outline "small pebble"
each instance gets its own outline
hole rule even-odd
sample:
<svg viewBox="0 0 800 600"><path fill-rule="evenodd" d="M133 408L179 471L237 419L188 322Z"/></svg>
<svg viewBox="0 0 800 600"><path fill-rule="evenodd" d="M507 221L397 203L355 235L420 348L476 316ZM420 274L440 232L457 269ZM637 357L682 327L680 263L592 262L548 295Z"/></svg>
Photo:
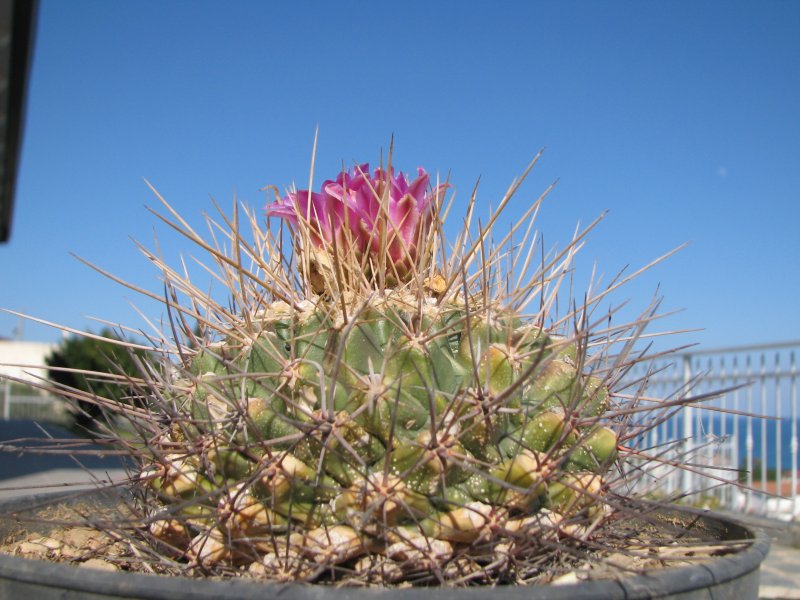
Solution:
<svg viewBox="0 0 800 600"><path fill-rule="evenodd" d="M101 559L93 558L78 564L79 567L83 568L87 568L100 570L107 571L118 571L119 567L114 564Z"/></svg>

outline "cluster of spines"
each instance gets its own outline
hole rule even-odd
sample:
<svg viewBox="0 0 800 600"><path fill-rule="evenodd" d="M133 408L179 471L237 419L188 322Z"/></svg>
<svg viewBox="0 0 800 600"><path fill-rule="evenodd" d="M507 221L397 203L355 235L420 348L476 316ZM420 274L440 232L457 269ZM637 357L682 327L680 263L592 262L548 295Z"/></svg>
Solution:
<svg viewBox="0 0 800 600"><path fill-rule="evenodd" d="M556 338L513 315L426 295L412 297L398 293L352 302L346 322L336 302L308 302L299 310L279 301L247 322L252 334L244 344L240 334L199 349L174 385L172 401L178 414L165 437L165 447L183 448L179 453L164 453L143 475L167 505L166 518L156 520L153 531L200 565L275 560L269 545L277 538L289 553L310 553L316 562L326 547L330 564L342 564L362 556L410 553L425 540L439 560L449 560L455 547L494 537L499 540L534 524L541 534L541 520L602 512L602 476L616 456L617 435L599 422L610 401L603 381L579 372L580 345Z"/></svg>

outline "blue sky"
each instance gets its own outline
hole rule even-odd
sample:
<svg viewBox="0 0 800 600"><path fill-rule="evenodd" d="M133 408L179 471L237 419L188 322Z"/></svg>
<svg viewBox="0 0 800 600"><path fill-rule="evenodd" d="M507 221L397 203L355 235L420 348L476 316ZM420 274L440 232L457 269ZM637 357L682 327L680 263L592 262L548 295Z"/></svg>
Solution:
<svg viewBox="0 0 800 600"><path fill-rule="evenodd" d="M0 249L3 278L0 306L78 328L99 328L89 316L141 326L132 302L157 319L157 309L91 271L71 256L72 252L146 288L159 291L158 274L136 250L132 238L152 247L154 236L173 263L190 248L177 242L143 207L157 203L144 182L145 178L194 223L212 207L209 196L228 207L235 196L253 206L266 203L260 187L306 182L316 125L320 125L317 182L355 161L376 163L394 134L396 164L407 171L420 166L450 177L462 207L478 177L483 216L542 146L547 150L500 226L503 231L554 179L560 179L538 222L547 246L565 243L578 221L585 223L610 210L583 252L577 287L594 262L609 277L628 264L635 269L688 240L689 247L615 297L643 309L658 285L666 310L684 309L664 322L663 328L705 328L679 339L709 347L800 339L800 290L800 75L800 4L792 2L242 2L128 2L43 0L41 4L12 240ZM23 337L32 340L58 340L59 332L27 322ZM18 319L0 314L0 336L11 336Z"/></svg>

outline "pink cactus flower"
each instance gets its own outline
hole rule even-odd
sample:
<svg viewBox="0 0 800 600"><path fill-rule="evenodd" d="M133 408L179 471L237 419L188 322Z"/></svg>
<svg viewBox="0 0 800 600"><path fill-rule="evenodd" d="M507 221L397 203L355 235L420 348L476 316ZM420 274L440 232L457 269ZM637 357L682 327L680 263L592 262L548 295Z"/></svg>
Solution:
<svg viewBox="0 0 800 600"><path fill-rule="evenodd" d="M315 246L331 252L335 245L341 255L352 251L359 262L367 254L372 254L372 266L379 264L376 259L381 249L381 230L385 231L385 247L388 259L386 269L390 275L394 273L404 279L417 260L418 244L424 243L431 225L434 201L444 190L445 184L429 190L429 175L419 167L417 178L410 182L402 172L395 173L379 168L370 175L369 164L363 164L348 172L344 170L334 181L328 180L323 182L320 193L304 190L293 192L267 207L267 214L286 219L296 231L302 224Z"/></svg>

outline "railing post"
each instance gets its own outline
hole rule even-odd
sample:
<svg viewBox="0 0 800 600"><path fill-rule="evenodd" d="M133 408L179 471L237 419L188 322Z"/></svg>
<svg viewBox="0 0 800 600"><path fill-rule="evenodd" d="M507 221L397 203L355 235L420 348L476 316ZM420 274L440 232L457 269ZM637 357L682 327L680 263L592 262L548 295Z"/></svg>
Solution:
<svg viewBox="0 0 800 600"><path fill-rule="evenodd" d="M791 439L790 443L791 453L791 487L792 509L795 509L798 492L797 493L798 476L797 478L798 462L798 433L797 420L798 420L796 368L795 353L791 351L790 358L790 374L791 420Z"/></svg>
<svg viewBox="0 0 800 600"><path fill-rule="evenodd" d="M3 378L4 382L4 399L3 418L6 422L10 420L10 414L11 392L11 384L9 378Z"/></svg>
<svg viewBox="0 0 800 600"><path fill-rule="evenodd" d="M754 461L753 463L754 440L752 416L753 412L753 403L752 382L751 375L752 371L751 362L751 357L748 353L746 357L746 378L750 383L747 387L746 391L747 405L746 430L746 456L747 486L745 511L749 510L753 494L753 486L754 484L753 475Z"/></svg>
<svg viewBox="0 0 800 600"><path fill-rule="evenodd" d="M733 428L731 444L732 451L731 462L736 470L736 480L738 483L741 473L740 438L740 418L738 415L733 418ZM738 356L733 356L733 368L731 386L737 386L740 380L738 362ZM737 388L734 393L734 409L737 411L741 410L741 389ZM731 502L729 506L733 506L734 502L737 497L739 488L735 485L731 487Z"/></svg>
<svg viewBox="0 0 800 600"><path fill-rule="evenodd" d="M775 411L776 420L775 425L775 437L776 492L777 496L783 496L782 451L782 441L783 437L782 426L782 400L780 376L780 354L776 352L775 359L775 372L774 389Z"/></svg>
<svg viewBox="0 0 800 600"><path fill-rule="evenodd" d="M683 461L689 462L693 453L694 443L694 408L687 404L683 409L683 424L684 454ZM688 353L683 355L683 377L684 389L688 391L692 376L692 370L691 365L692 355ZM691 494L694 490L693 472L689 469L683 469L682 493Z"/></svg>
<svg viewBox="0 0 800 600"><path fill-rule="evenodd" d="M760 486L762 493L767 492L768 459L768 438L767 419L761 418L761 481ZM760 374L759 378L760 394L760 415L767 415L766 365L766 359L765 352L762 352L760 358Z"/></svg>

